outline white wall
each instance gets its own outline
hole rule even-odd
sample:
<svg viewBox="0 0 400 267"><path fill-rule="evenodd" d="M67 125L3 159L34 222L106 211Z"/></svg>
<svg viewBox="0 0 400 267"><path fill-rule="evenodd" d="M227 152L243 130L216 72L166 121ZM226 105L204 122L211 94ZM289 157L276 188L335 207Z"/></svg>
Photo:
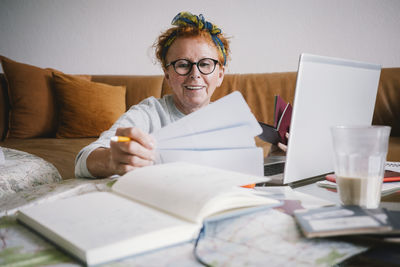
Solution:
<svg viewBox="0 0 400 267"><path fill-rule="evenodd" d="M219 25L231 38L232 60L229 64L228 73L296 71L299 53L304 52L347 58L381 64L385 67L400 67L400 1L394 0L274 0L205 0L199 1L177 0L160 1L152 0L89 0L57 0L0 0L0 53L15 60L43 67L52 67L68 73L111 74L161 74L161 69L154 61L154 52L151 47L158 34L170 26L170 21L180 11L189 11L196 14L203 13L207 19Z"/></svg>

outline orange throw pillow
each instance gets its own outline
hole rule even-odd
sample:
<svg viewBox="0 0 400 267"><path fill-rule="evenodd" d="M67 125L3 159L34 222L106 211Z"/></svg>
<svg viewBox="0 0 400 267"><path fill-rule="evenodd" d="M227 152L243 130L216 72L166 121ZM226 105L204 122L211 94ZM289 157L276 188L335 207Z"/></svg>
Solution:
<svg viewBox="0 0 400 267"><path fill-rule="evenodd" d="M63 73L53 69L44 69L27 64L17 62L0 55L0 59L8 85L8 91L10 106L8 133L5 137L12 138L26 138L49 137L54 137L57 130L57 109L53 87L52 72ZM75 75L90 81L91 75Z"/></svg>
<svg viewBox="0 0 400 267"><path fill-rule="evenodd" d="M51 87L52 71L13 61L0 55L0 59L8 85L8 91L10 102L9 130L8 137L13 138L23 138L46 137L54 136L57 124L56 120L57 116L53 92Z"/></svg>
<svg viewBox="0 0 400 267"><path fill-rule="evenodd" d="M57 101L59 105L59 124L56 137L63 138L94 137L99 136L101 132L110 128L115 121L125 112L126 108L125 100L126 86L113 86L89 81L69 75L57 73L53 73L53 78Z"/></svg>

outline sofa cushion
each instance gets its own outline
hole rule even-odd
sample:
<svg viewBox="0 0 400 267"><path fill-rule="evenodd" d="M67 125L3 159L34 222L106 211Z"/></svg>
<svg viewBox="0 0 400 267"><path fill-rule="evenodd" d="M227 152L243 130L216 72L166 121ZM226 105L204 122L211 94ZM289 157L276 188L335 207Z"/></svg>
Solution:
<svg viewBox="0 0 400 267"><path fill-rule="evenodd" d="M56 136L62 138L93 137L99 136L101 132L110 128L115 121L124 113L126 108L125 100L126 86L113 86L105 84L93 82L69 75L57 73L53 73L54 81L54 85L57 101L59 105L59 124Z"/></svg>
<svg viewBox="0 0 400 267"><path fill-rule="evenodd" d="M119 85L126 85L126 106L127 110L133 105L139 104L142 100L152 96L157 98L161 98L161 94L163 79L163 75L92 75L92 81L116 86Z"/></svg>
<svg viewBox="0 0 400 267"><path fill-rule="evenodd" d="M56 129L56 107L54 101L53 93L51 89L51 70L47 70L30 65L16 62L4 57L0 56L1 63L5 74L8 85L8 92L10 100L10 116L8 137L15 138L26 138L39 137L54 136Z"/></svg>
<svg viewBox="0 0 400 267"><path fill-rule="evenodd" d="M21 140L21 139L9 138L0 143L0 147L5 148L10 148L30 153L39 157L55 166L63 179L75 178L74 172L75 158L78 153L83 147L96 140L96 138L62 138L64 139L56 138L34 138Z"/></svg>
<svg viewBox="0 0 400 267"><path fill-rule="evenodd" d="M391 136L400 136L400 107L399 103L400 77L400 68L383 68L381 74L379 84L378 92L376 100L374 113L373 120L373 124L378 125L388 125L392 127L391 132Z"/></svg>
<svg viewBox="0 0 400 267"><path fill-rule="evenodd" d="M389 139L389 144L387 157L387 161L400 161L400 137L398 136L391 136Z"/></svg>
<svg viewBox="0 0 400 267"><path fill-rule="evenodd" d="M0 140L4 140L5 137L8 131L9 101L7 86L7 83L4 74L0 74Z"/></svg>
<svg viewBox="0 0 400 267"><path fill-rule="evenodd" d="M62 73L60 71L52 69L44 69L27 64L17 62L0 55L0 59L7 82L8 86L8 92L10 107L9 124L7 137L12 138L54 137L57 129L57 111L54 94L52 86L52 72ZM77 75L80 77L90 80L90 76L86 75Z"/></svg>

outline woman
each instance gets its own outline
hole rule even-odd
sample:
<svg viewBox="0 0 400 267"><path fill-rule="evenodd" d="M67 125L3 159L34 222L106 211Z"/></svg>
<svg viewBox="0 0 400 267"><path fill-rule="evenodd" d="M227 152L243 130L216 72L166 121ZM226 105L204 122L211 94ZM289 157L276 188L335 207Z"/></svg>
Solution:
<svg viewBox="0 0 400 267"><path fill-rule="evenodd" d="M75 173L77 177L106 177L116 174L121 175L136 168L154 164L155 158L155 142L150 133L159 129L209 104L212 95L216 88L220 86L223 80L226 62L229 57L229 43L217 26L205 20L202 15L198 16L185 12L181 12L173 19L172 23L175 27L170 28L159 37L156 46L156 55L162 66L166 80L173 91L173 95L167 95L160 99L152 97L146 99L137 105L133 106L124 114L118 120L110 129L102 133L99 139L81 150L76 158ZM111 137L116 135L129 137L131 142L118 142L110 141Z"/></svg>

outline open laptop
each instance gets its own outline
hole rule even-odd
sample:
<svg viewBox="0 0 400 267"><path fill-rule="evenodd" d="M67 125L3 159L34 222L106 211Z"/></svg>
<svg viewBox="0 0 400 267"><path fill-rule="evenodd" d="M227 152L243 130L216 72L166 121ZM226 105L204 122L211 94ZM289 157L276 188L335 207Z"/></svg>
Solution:
<svg viewBox="0 0 400 267"><path fill-rule="evenodd" d="M290 127L290 135L286 157L267 157L264 163L265 175L271 178L271 184L290 184L323 175L333 171L333 149L332 145L330 127L337 125L371 125L376 98L381 69L380 65L307 54L301 54L299 62L292 116ZM277 168L279 173L268 173L269 168Z"/></svg>

